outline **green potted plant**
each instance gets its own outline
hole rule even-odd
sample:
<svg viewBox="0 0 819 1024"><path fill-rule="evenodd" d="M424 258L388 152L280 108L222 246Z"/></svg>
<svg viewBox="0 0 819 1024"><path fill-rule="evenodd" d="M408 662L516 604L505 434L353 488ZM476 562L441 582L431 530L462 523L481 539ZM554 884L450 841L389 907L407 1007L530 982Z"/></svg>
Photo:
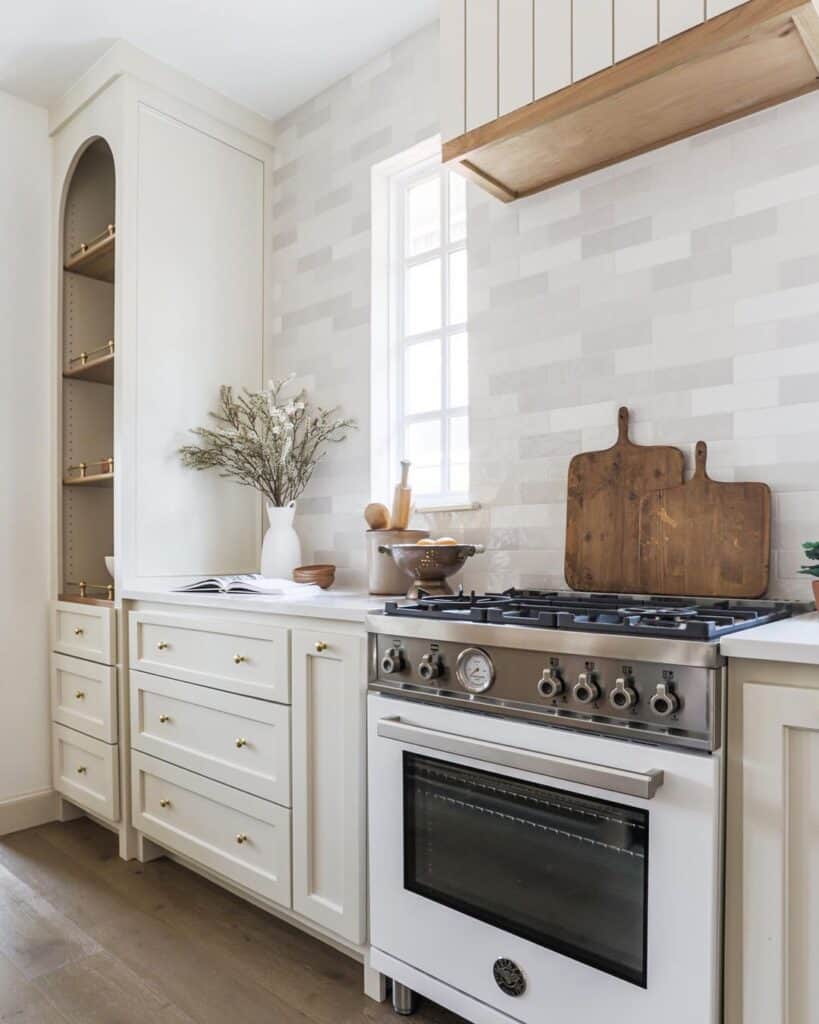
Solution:
<svg viewBox="0 0 819 1024"><path fill-rule="evenodd" d="M301 561L300 542L293 525L296 501L309 482L316 467L326 454L329 446L342 442L357 425L355 419L338 417L338 408L327 409L312 405L304 390L288 396L295 374L286 378L269 382L267 389L259 392L244 391L236 394L230 386L221 386L219 409L211 414L214 424L211 428L199 427L191 430L201 443L182 446L180 450L183 465L196 470L217 469L221 475L258 491L265 499L270 526L265 535L261 556L262 576L290 578L292 571Z"/></svg>
<svg viewBox="0 0 819 1024"><path fill-rule="evenodd" d="M814 577L812 583L815 603L819 609L819 564L801 567L801 573ZM813 541L811 542L805 542L802 546L806 557L810 560L819 563L819 541Z"/></svg>

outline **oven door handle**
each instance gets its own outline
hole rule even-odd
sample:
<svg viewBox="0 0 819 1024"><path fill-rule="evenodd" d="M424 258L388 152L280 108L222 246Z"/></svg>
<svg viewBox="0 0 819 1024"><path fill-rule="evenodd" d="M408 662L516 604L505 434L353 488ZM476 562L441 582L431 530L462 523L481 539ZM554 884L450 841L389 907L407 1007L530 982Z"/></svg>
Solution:
<svg viewBox="0 0 819 1024"><path fill-rule="evenodd" d="M404 742L432 750L475 759L491 764L541 775L550 778L584 785L642 799L651 799L664 782L663 770L639 772L520 749L411 724L396 716L380 719L377 724L377 736L384 738Z"/></svg>

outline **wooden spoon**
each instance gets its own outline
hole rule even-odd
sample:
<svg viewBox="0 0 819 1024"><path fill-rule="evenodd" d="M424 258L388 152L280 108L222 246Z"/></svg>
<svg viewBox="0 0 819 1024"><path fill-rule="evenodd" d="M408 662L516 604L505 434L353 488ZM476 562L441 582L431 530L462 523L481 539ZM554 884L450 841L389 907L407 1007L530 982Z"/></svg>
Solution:
<svg viewBox="0 0 819 1024"><path fill-rule="evenodd" d="M390 528L390 512L386 505L379 503L371 503L366 506L364 513L364 517L371 530L386 530Z"/></svg>

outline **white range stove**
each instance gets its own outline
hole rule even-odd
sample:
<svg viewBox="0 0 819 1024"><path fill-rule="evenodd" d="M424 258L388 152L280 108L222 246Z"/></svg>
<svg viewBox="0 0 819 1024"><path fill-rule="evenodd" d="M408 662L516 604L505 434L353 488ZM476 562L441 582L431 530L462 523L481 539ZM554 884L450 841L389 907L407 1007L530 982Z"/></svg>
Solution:
<svg viewBox="0 0 819 1024"><path fill-rule="evenodd" d="M791 605L510 591L499 595L428 598L369 616L370 672L368 707L371 964L392 979L396 1012L411 1013L416 991L480 1024L606 1021L617 1024L717 1024L721 1015L721 958L725 679L719 637L792 614Z"/></svg>

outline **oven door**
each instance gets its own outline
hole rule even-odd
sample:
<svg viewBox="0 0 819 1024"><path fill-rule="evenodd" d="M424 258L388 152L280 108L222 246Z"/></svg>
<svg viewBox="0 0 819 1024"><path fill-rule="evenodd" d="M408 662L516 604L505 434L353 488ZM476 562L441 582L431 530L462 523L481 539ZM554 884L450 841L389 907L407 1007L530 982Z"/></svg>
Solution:
<svg viewBox="0 0 819 1024"><path fill-rule="evenodd" d="M432 978L520 1021L584 1024L596 1019L636 1024L713 1024L719 1003L720 843L720 757L676 751L373 695L369 695L370 887L372 946Z"/></svg>

